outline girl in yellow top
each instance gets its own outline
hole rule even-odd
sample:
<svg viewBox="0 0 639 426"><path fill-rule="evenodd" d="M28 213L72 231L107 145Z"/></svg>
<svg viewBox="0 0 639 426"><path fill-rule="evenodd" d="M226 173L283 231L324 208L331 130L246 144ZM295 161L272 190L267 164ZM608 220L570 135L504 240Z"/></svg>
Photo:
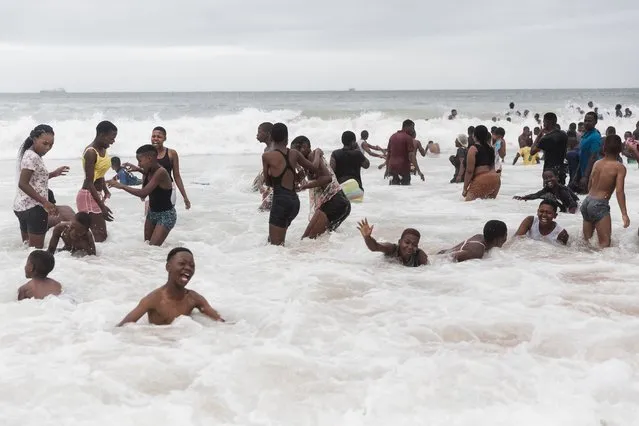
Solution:
<svg viewBox="0 0 639 426"><path fill-rule="evenodd" d="M112 212L103 202L111 196L103 178L111 166L110 158L107 153L107 148L114 143L117 135L117 127L109 121L101 121L96 128L96 136L93 142L85 149L82 159L85 176L82 188L77 194L76 201L78 212L87 212L91 218L91 229L95 242L104 242L107 237L106 221L113 221Z"/></svg>

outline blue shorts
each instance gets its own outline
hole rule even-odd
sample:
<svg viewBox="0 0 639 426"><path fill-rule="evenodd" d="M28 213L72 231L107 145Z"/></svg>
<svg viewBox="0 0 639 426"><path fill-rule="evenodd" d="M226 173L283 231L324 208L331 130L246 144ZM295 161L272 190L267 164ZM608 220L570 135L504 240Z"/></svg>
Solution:
<svg viewBox="0 0 639 426"><path fill-rule="evenodd" d="M593 223L597 223L605 217L610 215L610 211L609 200L603 199L597 199L587 196L582 203L580 210L582 214L584 221Z"/></svg>
<svg viewBox="0 0 639 426"><path fill-rule="evenodd" d="M164 211L159 212L149 211L147 214L147 219L155 226L160 225L164 227L168 230L170 230L176 225L177 219L177 214L175 208Z"/></svg>

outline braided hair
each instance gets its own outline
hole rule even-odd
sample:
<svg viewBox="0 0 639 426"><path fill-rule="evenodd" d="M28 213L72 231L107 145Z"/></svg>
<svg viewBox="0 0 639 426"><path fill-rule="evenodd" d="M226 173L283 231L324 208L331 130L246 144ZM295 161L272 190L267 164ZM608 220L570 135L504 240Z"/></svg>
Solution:
<svg viewBox="0 0 639 426"><path fill-rule="evenodd" d="M52 127L48 125L44 124L40 124L33 129L20 148L18 158L20 162L25 152L33 146L35 140L39 137L44 134L48 134L55 135Z"/></svg>

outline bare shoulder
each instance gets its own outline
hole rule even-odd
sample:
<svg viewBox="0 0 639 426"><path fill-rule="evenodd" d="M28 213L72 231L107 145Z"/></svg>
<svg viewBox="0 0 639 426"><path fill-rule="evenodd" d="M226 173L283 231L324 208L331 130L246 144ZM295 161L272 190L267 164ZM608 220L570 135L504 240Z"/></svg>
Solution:
<svg viewBox="0 0 639 426"><path fill-rule="evenodd" d="M178 156L178 154L176 150L174 149L167 148L168 153L169 157L169 158L173 158Z"/></svg>

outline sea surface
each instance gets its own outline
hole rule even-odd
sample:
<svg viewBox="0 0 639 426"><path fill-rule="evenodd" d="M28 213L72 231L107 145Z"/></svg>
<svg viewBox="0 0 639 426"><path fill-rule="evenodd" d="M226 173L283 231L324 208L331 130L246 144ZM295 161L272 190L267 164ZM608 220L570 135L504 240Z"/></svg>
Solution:
<svg viewBox="0 0 639 426"><path fill-rule="evenodd" d="M511 238L524 217L535 214L538 203L514 201L511 197L537 191L541 186L541 166L511 165L519 128L533 121L502 122L509 145L498 199L463 203L460 185L448 183L454 173L446 155L453 150L453 136L472 124L491 124L492 115L504 115L510 101L532 112L557 111L562 125L580 119L569 105L595 101L605 115L618 102L635 110L639 91L602 91L257 93L0 95L0 265L3 275L0 298L0 426L89 425L304 425L633 426L639 418L639 237L639 168L629 164L626 188L631 226L624 230L616 200L612 197L613 248L596 251L580 242L581 215L560 214L557 220L571 234L568 248ZM110 119L121 129L111 153L133 162L135 148L149 141L152 127L160 124L168 129L168 146L179 151L183 178L193 206L188 212L178 194L178 222L163 247L150 247L142 241L143 202L115 188L108 204L114 213L107 242L97 245L98 257L80 258L59 252L52 276L65 286L62 297L16 302L17 288L24 283L24 264L29 251L22 246L12 204L15 193L15 158L19 145L36 123L50 123L56 131L56 144L45 160L49 170L69 164L70 174L49 181L59 203L73 205L82 181L80 155L101 119ZM308 194L300 193L301 211L289 231L286 247L267 246L268 214L258 212L260 197L248 188L261 165L255 127L264 120L289 123L292 137L303 133L328 153L339 145L341 131L369 129L373 143L384 144L405 118L415 119L421 140L436 139L442 146L442 156L418 158L427 179L406 187L389 187L373 159L364 174L365 199L336 232L313 241L300 239L309 217ZM183 245L195 252L196 272L188 286L204 295L228 322L216 324L198 313L177 319L171 326L149 326L145 316L138 324L114 328L143 296L166 281L165 260L169 249ZM420 245L430 256L430 266L406 269L368 251L355 224L365 217L375 226L373 236L381 241L395 242L405 227L416 227L422 234ZM490 218L507 222L510 241L483 260L457 264L436 253L480 232ZM637 118L620 120L605 117L599 128L633 129ZM444 118L453 106L461 113L457 121Z"/></svg>

